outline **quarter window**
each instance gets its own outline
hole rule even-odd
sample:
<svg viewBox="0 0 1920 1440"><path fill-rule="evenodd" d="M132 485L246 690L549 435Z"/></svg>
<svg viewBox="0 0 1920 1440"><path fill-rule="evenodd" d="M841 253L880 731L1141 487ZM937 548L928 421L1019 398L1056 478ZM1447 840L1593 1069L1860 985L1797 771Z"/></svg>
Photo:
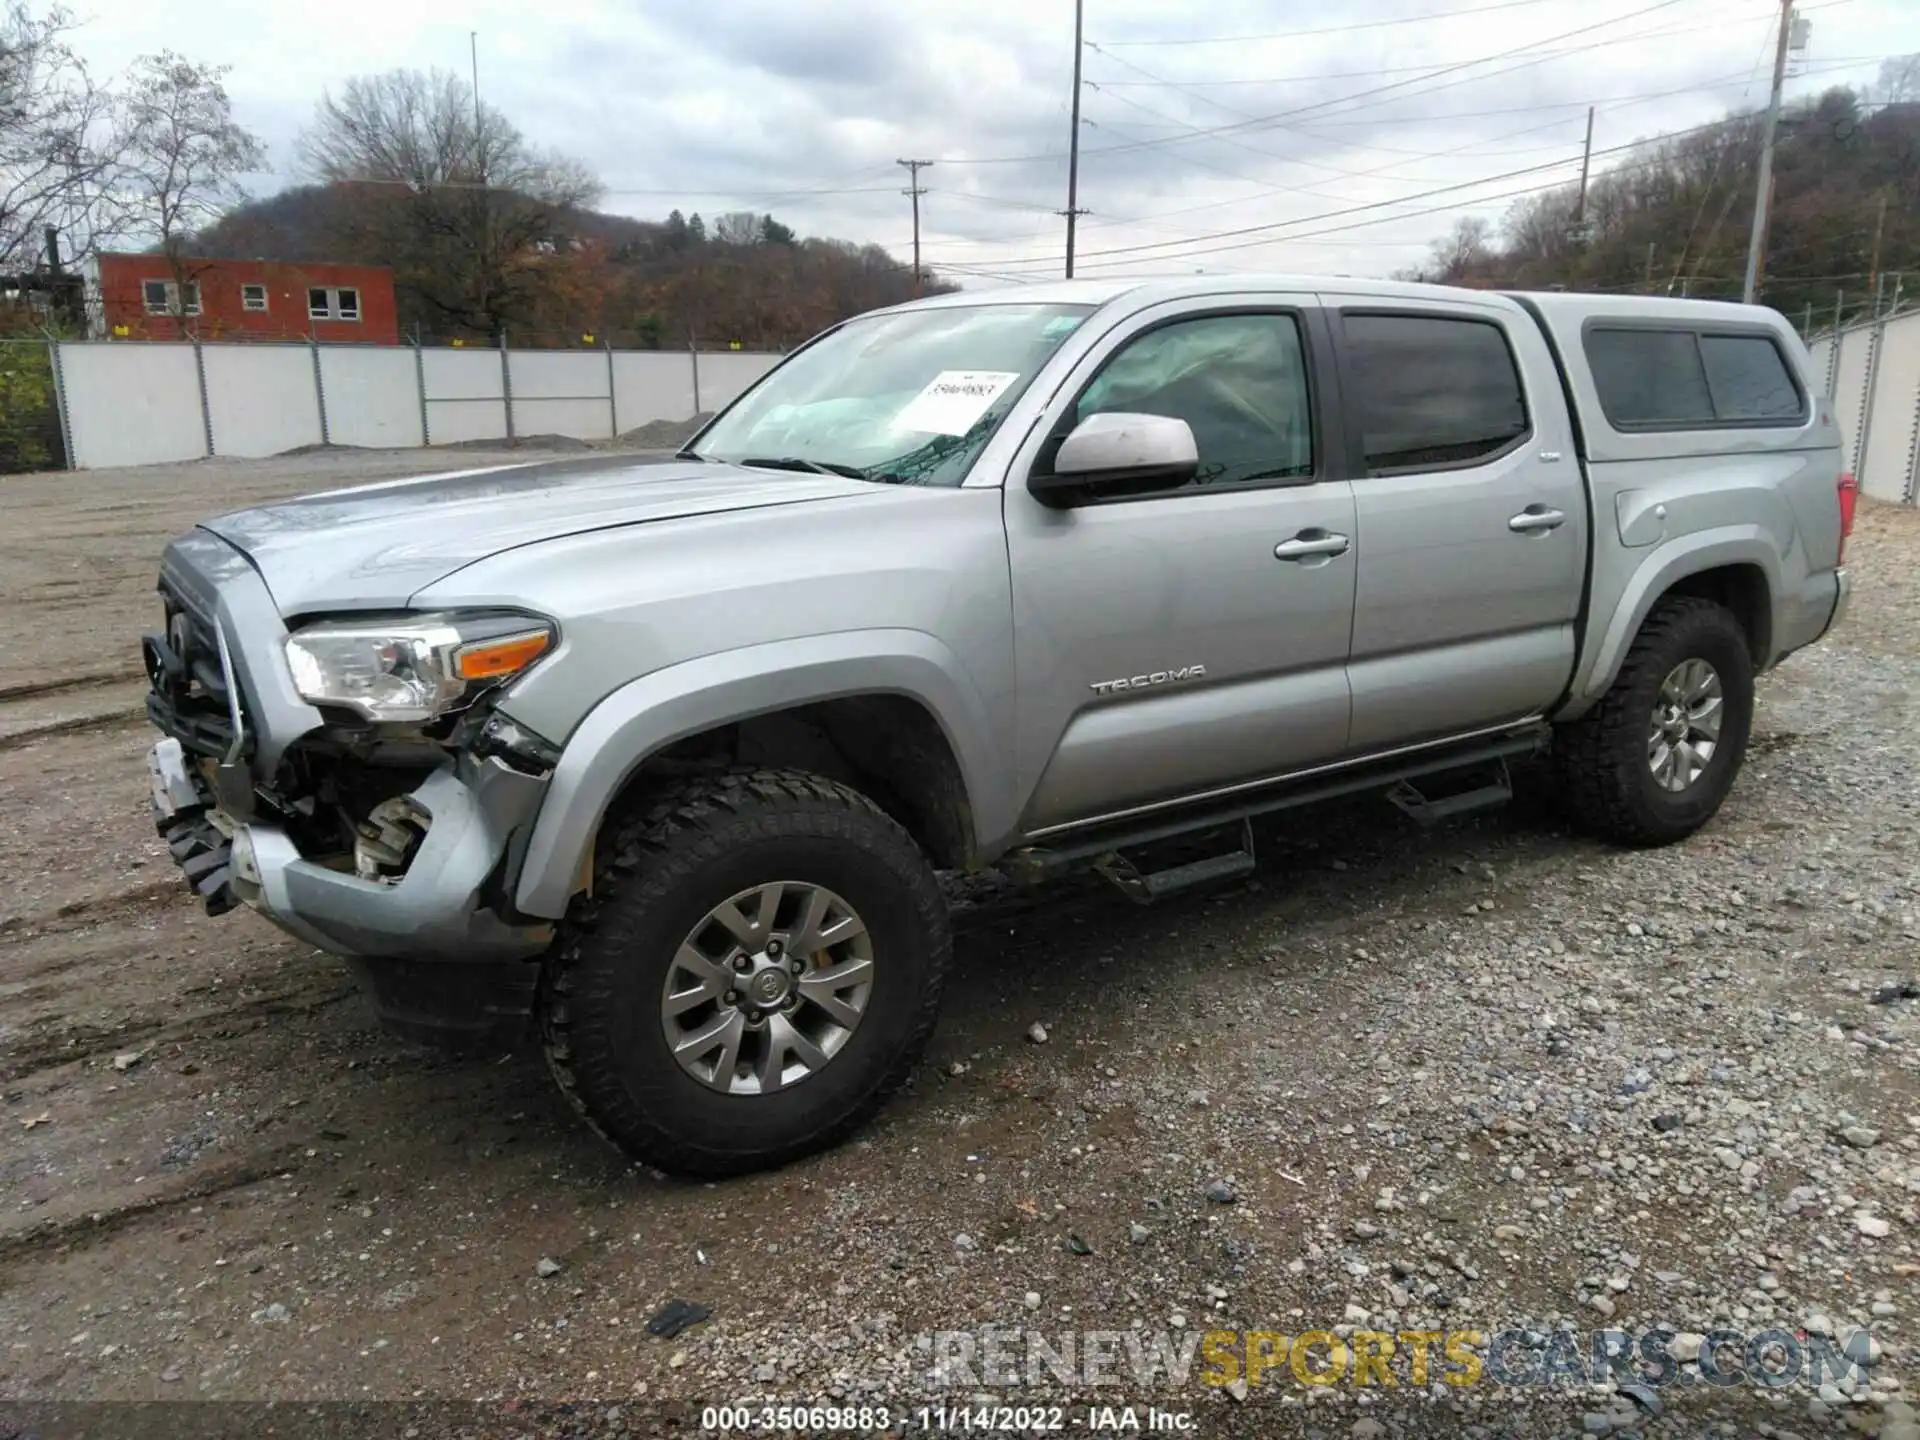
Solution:
<svg viewBox="0 0 1920 1440"><path fill-rule="evenodd" d="M1714 423L1714 409L1695 337L1691 332L1678 330L1635 330L1609 328L1591 330L1585 341L1589 365L1607 417L1616 426L1673 428Z"/></svg>
<svg viewBox="0 0 1920 1440"><path fill-rule="evenodd" d="M1518 369L1501 328L1491 322L1434 316L1351 314L1343 316L1343 328L1368 473L1443 468L1482 462L1508 450L1531 428Z"/></svg>
<svg viewBox="0 0 1920 1440"><path fill-rule="evenodd" d="M1803 415L1803 402L1777 346L1766 336L1701 335L1699 345L1716 417L1723 421L1799 421Z"/></svg>
<svg viewBox="0 0 1920 1440"><path fill-rule="evenodd" d="M1636 430L1671 430L1729 425L1796 425L1805 417L1805 401L1779 348L1770 335L1713 334L1678 328L1604 326L1590 329L1585 338L1586 356L1606 417L1617 428Z"/></svg>
<svg viewBox="0 0 1920 1440"><path fill-rule="evenodd" d="M1075 424L1098 412L1150 413L1184 420L1193 431L1200 463L1192 485L1213 486L1263 481L1307 480L1314 472L1314 444L1306 362L1299 323L1289 314L1211 316L1164 325L1135 338L1108 361L1077 402Z"/></svg>

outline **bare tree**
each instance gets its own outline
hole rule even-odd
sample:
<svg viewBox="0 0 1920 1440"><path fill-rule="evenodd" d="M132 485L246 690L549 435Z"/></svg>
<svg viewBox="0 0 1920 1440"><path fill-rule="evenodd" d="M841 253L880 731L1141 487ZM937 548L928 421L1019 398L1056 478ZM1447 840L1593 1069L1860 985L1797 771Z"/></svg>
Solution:
<svg viewBox="0 0 1920 1440"><path fill-rule="evenodd" d="M300 139L301 155L315 179L356 192L345 243L391 258L399 287L435 326L498 337L508 324L537 311L555 279L556 262L571 250L570 216L598 199L600 184L579 162L532 147L502 113L474 101L470 88L449 73L398 70L348 80L338 96L322 96L313 125Z"/></svg>
<svg viewBox="0 0 1920 1440"><path fill-rule="evenodd" d="M1871 91L1872 99L1879 104L1892 105L1920 102L1920 52L1889 58L1881 63L1876 82Z"/></svg>
<svg viewBox="0 0 1920 1440"><path fill-rule="evenodd" d="M154 236L171 272L174 290L169 300L185 325L199 308L191 299L199 277L187 254L195 231L213 223L245 196L240 177L263 169L266 149L258 139L235 121L222 80L228 68L196 64L168 50L137 60L121 102L120 185L131 228Z"/></svg>
<svg viewBox="0 0 1920 1440"><path fill-rule="evenodd" d="M88 253L96 246L103 223L102 207L114 161L108 99L66 41L75 24L70 12L56 5L37 17L22 0L0 3L0 273L31 265L42 250L44 229L51 227L63 233L68 256Z"/></svg>

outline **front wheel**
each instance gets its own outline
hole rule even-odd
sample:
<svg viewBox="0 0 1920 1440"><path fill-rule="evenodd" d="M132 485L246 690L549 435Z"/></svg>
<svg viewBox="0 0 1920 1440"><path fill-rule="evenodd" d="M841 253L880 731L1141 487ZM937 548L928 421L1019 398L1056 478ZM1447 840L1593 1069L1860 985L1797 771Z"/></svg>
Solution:
<svg viewBox="0 0 1920 1440"><path fill-rule="evenodd" d="M945 905L932 870L910 837L866 798L830 780L794 771L736 771L703 781L606 824L590 897L577 901L550 956L541 1017L547 1059L563 1090L595 1128L635 1158L670 1172L717 1177L776 1165L835 1143L866 1120L908 1075L933 1029L951 948Z"/></svg>
<svg viewBox="0 0 1920 1440"><path fill-rule="evenodd" d="M1646 846L1669 844L1691 835L1716 814L1740 769L1750 730L1754 699L1753 667L1744 630L1723 606L1698 597L1674 597L1660 603L1646 619L1609 691L1585 716L1560 728L1553 743L1564 803L1579 826L1618 843Z"/></svg>

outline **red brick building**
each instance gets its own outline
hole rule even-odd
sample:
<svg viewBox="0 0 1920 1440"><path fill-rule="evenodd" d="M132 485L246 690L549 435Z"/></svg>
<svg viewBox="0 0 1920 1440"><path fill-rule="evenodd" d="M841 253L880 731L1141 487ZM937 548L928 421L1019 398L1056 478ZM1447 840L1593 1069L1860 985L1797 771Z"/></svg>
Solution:
<svg viewBox="0 0 1920 1440"><path fill-rule="evenodd" d="M320 262L191 259L183 262L184 286L164 256L135 254L103 254L87 264L90 326L94 338L174 340L196 335L203 340L301 340L398 345L399 335L392 271L389 267Z"/></svg>

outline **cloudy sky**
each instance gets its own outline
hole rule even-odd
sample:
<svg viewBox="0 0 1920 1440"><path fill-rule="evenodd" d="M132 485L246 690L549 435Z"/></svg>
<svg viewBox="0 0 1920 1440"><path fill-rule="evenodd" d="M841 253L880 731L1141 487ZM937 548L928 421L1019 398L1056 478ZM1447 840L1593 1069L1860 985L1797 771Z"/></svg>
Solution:
<svg viewBox="0 0 1920 1440"><path fill-rule="evenodd" d="M427 0L346 0L263 7L254 0L69 0L83 20L78 48L105 73L166 45L233 68L228 82L239 118L267 141L276 172L256 179L258 191L299 179L294 140L322 91L348 75L401 67L469 70L469 31L478 31L480 90L535 142L588 161L608 188L603 208L656 219L669 211L769 210L804 233L880 243L907 259L911 230L901 158L932 159L921 202L925 262L972 286L1056 276L1064 244L1073 0ZM1764 0L1443 0L1356 0L1330 7L1293 0L1222 0L1189 8L1143 0L1086 0L1079 272L1090 275L1288 270L1380 276L1414 260L1463 213L1498 219L1516 193L1576 178L1587 107L1595 105L1595 168L1617 163L1616 147L1765 101L1778 8ZM1811 36L1788 98L1836 84L1871 85L1886 56L1920 51L1917 0L1806 0Z"/></svg>

